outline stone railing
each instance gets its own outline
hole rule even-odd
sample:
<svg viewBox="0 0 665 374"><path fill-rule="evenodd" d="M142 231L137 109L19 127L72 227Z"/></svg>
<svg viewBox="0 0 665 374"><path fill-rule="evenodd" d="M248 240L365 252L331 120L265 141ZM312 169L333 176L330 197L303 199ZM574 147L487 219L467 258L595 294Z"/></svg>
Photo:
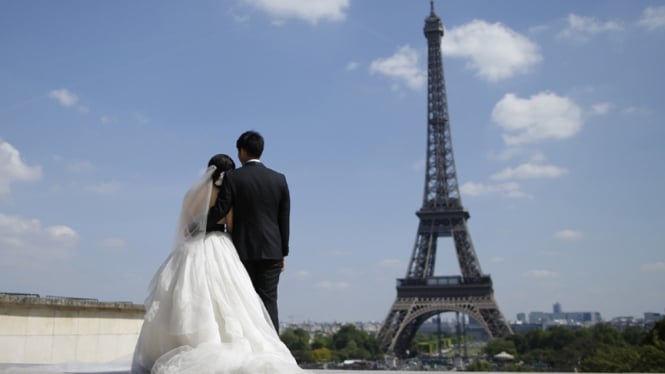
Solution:
<svg viewBox="0 0 665 374"><path fill-rule="evenodd" d="M86 299L48 296L44 297L33 294L18 294L0 293L0 362L11 363L47 364L69 362L105 362L131 356L143 322L144 306L127 302L101 302L94 299Z"/></svg>

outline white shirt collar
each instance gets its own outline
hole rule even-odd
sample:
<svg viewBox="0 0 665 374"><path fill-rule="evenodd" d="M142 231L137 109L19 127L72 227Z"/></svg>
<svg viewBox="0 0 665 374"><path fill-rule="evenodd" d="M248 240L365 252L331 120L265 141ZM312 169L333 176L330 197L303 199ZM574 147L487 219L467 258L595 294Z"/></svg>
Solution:
<svg viewBox="0 0 665 374"><path fill-rule="evenodd" d="M260 159L251 159L246 162L246 163L255 162L261 163L259 162L261 162Z"/></svg>

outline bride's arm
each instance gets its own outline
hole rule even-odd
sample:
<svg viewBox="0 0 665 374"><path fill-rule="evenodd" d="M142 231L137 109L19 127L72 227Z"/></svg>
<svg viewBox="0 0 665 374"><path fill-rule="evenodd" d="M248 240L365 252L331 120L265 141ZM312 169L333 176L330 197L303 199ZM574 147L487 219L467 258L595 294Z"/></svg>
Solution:
<svg viewBox="0 0 665 374"><path fill-rule="evenodd" d="M217 222L217 224L226 225L226 231L228 232L232 232L233 226L233 209L230 209L226 216L221 219Z"/></svg>
<svg viewBox="0 0 665 374"><path fill-rule="evenodd" d="M221 219L219 223L226 224L226 231L230 233L231 232L233 231L233 209L230 209L226 216L225 217Z"/></svg>
<svg viewBox="0 0 665 374"><path fill-rule="evenodd" d="M233 209L230 209L226 215L217 221L218 224L225 224L227 232L231 232L233 227ZM211 192L210 202L209 207L212 208L215 206L220 190L218 186L213 185L213 188Z"/></svg>

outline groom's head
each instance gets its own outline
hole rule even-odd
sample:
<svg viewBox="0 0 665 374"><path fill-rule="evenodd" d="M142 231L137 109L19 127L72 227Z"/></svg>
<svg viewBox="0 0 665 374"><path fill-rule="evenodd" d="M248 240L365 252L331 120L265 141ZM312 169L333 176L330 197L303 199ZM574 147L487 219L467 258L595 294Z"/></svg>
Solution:
<svg viewBox="0 0 665 374"><path fill-rule="evenodd" d="M238 151L238 157L242 164L245 164L248 160L253 159L259 159L262 154L264 146L264 139L258 132L249 130L242 134L237 140L236 144Z"/></svg>

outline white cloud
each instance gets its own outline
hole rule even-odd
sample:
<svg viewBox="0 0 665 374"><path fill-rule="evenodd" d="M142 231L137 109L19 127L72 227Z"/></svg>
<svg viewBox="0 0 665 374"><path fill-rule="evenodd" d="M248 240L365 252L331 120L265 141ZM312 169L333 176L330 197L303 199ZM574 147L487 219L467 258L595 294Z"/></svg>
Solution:
<svg viewBox="0 0 665 374"><path fill-rule="evenodd" d="M520 179L553 178L557 178L568 173L566 169L552 165L545 165L530 163L526 163L514 168L508 168L503 170L498 173L494 174L491 178L495 180Z"/></svg>
<svg viewBox="0 0 665 374"><path fill-rule="evenodd" d="M646 28L650 30L655 30L661 28L665 28L665 6L661 6L657 7L649 7L644 10L642 16L638 22L639 25Z"/></svg>
<svg viewBox="0 0 665 374"><path fill-rule="evenodd" d="M529 26L528 33L532 35L536 35L541 34L548 31L551 27L548 25L538 25L530 27Z"/></svg>
<svg viewBox="0 0 665 374"><path fill-rule="evenodd" d="M112 117L107 115L104 115L100 117L100 122L103 124L110 124L116 122L115 118Z"/></svg>
<svg viewBox="0 0 665 374"><path fill-rule="evenodd" d="M281 18L295 18L304 20L313 24L317 24L320 20L339 21L343 21L346 17L345 10L350 6L350 0L243 0L246 4L263 11L274 17Z"/></svg>
<svg viewBox="0 0 665 374"><path fill-rule="evenodd" d="M78 102L78 96L68 90L63 88L64 89L53 90L48 93L49 97L57 101L61 105L67 107L71 107L75 106Z"/></svg>
<svg viewBox="0 0 665 374"><path fill-rule="evenodd" d="M481 20L474 20L469 23L446 31L442 43L442 51L446 57L460 57L469 59L467 67L475 70L477 75L489 81L493 82L509 78L517 74L529 72L533 66L542 60L538 46L528 38L499 23L491 24Z"/></svg>
<svg viewBox="0 0 665 374"><path fill-rule="evenodd" d="M48 96L56 101L61 105L65 107L74 107L82 113L87 113L90 111L89 108L83 105L78 105L79 99L77 95L66 89L62 88L63 89L51 90L48 94Z"/></svg>
<svg viewBox="0 0 665 374"><path fill-rule="evenodd" d="M557 239L570 241L571 240L577 240L582 238L584 235L580 232L575 230L569 229L565 229L556 233L555 236Z"/></svg>
<svg viewBox="0 0 665 374"><path fill-rule="evenodd" d="M525 272L523 275L528 278L541 279L548 279L557 278L559 277L559 273L553 271L547 270L532 270Z"/></svg>
<svg viewBox="0 0 665 374"><path fill-rule="evenodd" d="M504 142L509 145L536 142L551 139L563 139L571 137L581 130L582 124L582 111L578 105L568 98L559 96L550 92L542 92L525 99L520 98L511 93L505 95L495 106L492 112L492 118L505 132L503 136Z"/></svg>
<svg viewBox="0 0 665 374"><path fill-rule="evenodd" d="M612 104L605 102L601 102L603 103L599 103L592 105L592 113L598 115L604 115L608 113L612 107Z"/></svg>
<svg viewBox="0 0 665 374"><path fill-rule="evenodd" d="M346 282L340 281L336 282L330 281L322 281L315 284L316 288L329 289L344 289L349 288L350 285Z"/></svg>
<svg viewBox="0 0 665 374"><path fill-rule="evenodd" d="M654 262L656 263L643 264L641 267L641 272L665 272L665 262Z"/></svg>
<svg viewBox="0 0 665 374"><path fill-rule="evenodd" d="M419 65L419 56L417 51L408 45L404 45L395 54L387 58L380 58L372 62L370 66L370 72L373 74L379 74L384 75L404 84L412 90L420 90L425 86L426 78L426 73Z"/></svg>
<svg viewBox="0 0 665 374"><path fill-rule="evenodd" d="M241 12L238 12L236 8L234 7L230 7L228 11L228 14L233 18L236 23L244 23L248 22L250 17L249 16L245 14L241 14Z"/></svg>
<svg viewBox="0 0 665 374"><path fill-rule="evenodd" d="M625 115L631 115L646 116L650 115L650 111L648 109L639 107L631 106L625 108L620 112Z"/></svg>
<svg viewBox="0 0 665 374"><path fill-rule="evenodd" d="M589 41L593 37L597 35L612 32L623 31L623 24L619 21L598 22L594 17L587 17L569 14L566 27L557 35L558 38L571 40L582 43Z"/></svg>
<svg viewBox="0 0 665 374"><path fill-rule="evenodd" d="M44 227L38 219L27 219L16 216L7 215L0 213L0 245L3 249L0 253L0 264L7 266L28 263L32 261L38 261L47 262L54 259L67 259L73 254L73 248L79 240L79 236L74 229L64 225L56 225Z"/></svg>
<svg viewBox="0 0 665 374"><path fill-rule="evenodd" d="M1 140L0 138L0 197L9 194L11 191L11 184L18 181L35 181L40 179L42 175L41 167L37 166L28 166L21 158L19 151L10 144Z"/></svg>
<svg viewBox="0 0 665 374"><path fill-rule="evenodd" d="M462 195L475 196L500 195L512 198L531 198L531 196L520 190L520 187L518 183L513 182L501 184L488 185L472 182L468 182L461 185L460 190Z"/></svg>
<svg viewBox="0 0 665 374"><path fill-rule="evenodd" d="M346 66L346 71L352 71L357 70L360 65L360 64L354 61L350 61Z"/></svg>

